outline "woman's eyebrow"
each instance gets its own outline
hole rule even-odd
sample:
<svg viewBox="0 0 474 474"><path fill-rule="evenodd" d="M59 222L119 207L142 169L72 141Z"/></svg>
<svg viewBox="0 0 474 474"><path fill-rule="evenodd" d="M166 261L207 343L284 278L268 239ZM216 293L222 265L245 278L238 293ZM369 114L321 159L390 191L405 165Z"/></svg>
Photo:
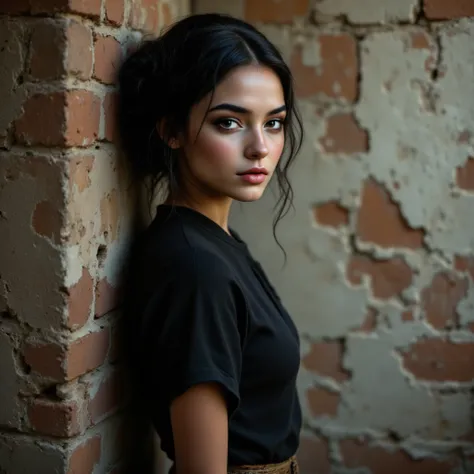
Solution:
<svg viewBox="0 0 474 474"><path fill-rule="evenodd" d="M209 113L216 110L225 110L237 113L244 114L249 114L250 112L249 110L243 107L228 103L223 103L213 107L209 109ZM269 111L267 115L273 115L277 114L286 110L286 104L276 108L270 111Z"/></svg>

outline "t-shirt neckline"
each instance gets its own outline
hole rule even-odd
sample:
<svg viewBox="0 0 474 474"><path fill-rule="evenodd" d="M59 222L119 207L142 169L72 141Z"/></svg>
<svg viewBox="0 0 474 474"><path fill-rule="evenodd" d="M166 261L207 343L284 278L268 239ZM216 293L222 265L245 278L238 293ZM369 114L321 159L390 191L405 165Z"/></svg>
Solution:
<svg viewBox="0 0 474 474"><path fill-rule="evenodd" d="M236 232L229 228L230 235L220 226L214 221L198 211L188 207L177 205L162 204L157 206L157 216L162 212L166 212L170 215L174 212L185 216L196 224L203 228L219 239L237 248L244 251L246 250L246 245L238 235Z"/></svg>

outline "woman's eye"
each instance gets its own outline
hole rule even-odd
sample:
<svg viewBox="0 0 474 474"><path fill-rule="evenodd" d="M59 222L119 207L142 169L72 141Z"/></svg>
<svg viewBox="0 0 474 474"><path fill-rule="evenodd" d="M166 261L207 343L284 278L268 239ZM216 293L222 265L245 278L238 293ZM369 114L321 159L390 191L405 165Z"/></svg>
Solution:
<svg viewBox="0 0 474 474"><path fill-rule="evenodd" d="M272 130L278 130L282 129L283 125L282 120L278 119L273 119L275 120L269 120L271 121L267 122L267 127L271 129Z"/></svg>
<svg viewBox="0 0 474 474"><path fill-rule="evenodd" d="M215 122L217 126L225 130L233 130L239 127L238 123L234 120L230 119L220 119Z"/></svg>

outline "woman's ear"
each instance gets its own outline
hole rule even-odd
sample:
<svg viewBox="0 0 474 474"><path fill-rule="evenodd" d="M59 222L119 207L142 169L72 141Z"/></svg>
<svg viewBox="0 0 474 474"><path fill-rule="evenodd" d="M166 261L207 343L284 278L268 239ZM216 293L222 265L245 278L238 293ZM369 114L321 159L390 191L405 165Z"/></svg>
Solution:
<svg viewBox="0 0 474 474"><path fill-rule="evenodd" d="M156 129L160 137L169 147L173 149L177 149L181 147L181 144L179 140L175 137L171 137L168 132L165 120L166 119L162 119L161 121L156 124Z"/></svg>

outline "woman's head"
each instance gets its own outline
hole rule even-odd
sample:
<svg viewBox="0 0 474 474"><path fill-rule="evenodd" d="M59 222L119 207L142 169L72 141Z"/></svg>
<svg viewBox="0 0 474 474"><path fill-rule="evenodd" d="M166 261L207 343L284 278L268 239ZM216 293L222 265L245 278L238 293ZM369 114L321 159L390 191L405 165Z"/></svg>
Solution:
<svg viewBox="0 0 474 474"><path fill-rule="evenodd" d="M301 142L302 129L295 107L291 73L276 48L256 29L244 22L227 16L208 14L187 17L171 27L160 38L145 42L124 63L119 74L119 123L121 142L135 172L142 178L150 178L154 187L164 183L172 200L186 194L206 195L211 198L220 199L230 198L241 201L252 201L260 197L274 170L280 187L280 206L276 221L283 215L292 199L292 189L287 177L287 170L298 150ZM252 168L265 168L268 174L261 178L241 175Z"/></svg>

